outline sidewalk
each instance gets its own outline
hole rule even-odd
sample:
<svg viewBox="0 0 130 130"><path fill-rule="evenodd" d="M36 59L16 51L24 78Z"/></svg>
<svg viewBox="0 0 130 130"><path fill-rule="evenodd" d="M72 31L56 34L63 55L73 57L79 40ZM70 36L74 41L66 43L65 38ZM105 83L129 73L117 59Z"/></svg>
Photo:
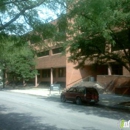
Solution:
<svg viewBox="0 0 130 130"><path fill-rule="evenodd" d="M99 106L103 107L116 109L125 111L130 112L130 95L129 97L127 96L123 96L112 94L99 94L99 100L100 100L98 104ZM51 91L51 93L49 88L36 88L32 87L34 88L30 87L32 88L26 88L16 89L6 90L8 91L20 93L35 95L39 96L48 97L55 97L60 98L60 92L58 91ZM129 102L127 106L126 103L126 102Z"/></svg>
<svg viewBox="0 0 130 130"><path fill-rule="evenodd" d="M101 94L99 95L100 97L99 105L105 107L116 109L130 112L130 96L128 97L129 96L124 96L112 94Z"/></svg>

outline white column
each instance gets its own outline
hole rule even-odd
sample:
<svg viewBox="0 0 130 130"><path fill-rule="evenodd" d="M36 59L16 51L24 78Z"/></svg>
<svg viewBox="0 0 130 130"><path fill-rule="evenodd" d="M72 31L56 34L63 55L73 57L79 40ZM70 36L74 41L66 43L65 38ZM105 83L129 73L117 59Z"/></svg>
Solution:
<svg viewBox="0 0 130 130"><path fill-rule="evenodd" d="M38 84L37 81L38 83L38 78L36 74L35 79L35 87L39 86L38 85Z"/></svg>
<svg viewBox="0 0 130 130"><path fill-rule="evenodd" d="M51 79L51 84L53 84L53 68L51 68L51 78L50 81Z"/></svg>
<svg viewBox="0 0 130 130"><path fill-rule="evenodd" d="M112 75L112 68L110 64L108 64L108 75Z"/></svg>

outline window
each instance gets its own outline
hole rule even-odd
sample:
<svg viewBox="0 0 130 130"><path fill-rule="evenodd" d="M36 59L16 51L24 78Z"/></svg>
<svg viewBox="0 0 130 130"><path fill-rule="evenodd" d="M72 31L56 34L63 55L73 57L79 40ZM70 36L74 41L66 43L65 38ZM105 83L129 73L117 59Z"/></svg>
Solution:
<svg viewBox="0 0 130 130"><path fill-rule="evenodd" d="M122 75L123 74L123 70L122 66L118 65L112 65L112 74L115 75Z"/></svg>
<svg viewBox="0 0 130 130"><path fill-rule="evenodd" d="M61 53L63 49L61 46L60 48L58 48L52 49L52 53L54 54Z"/></svg>
<svg viewBox="0 0 130 130"><path fill-rule="evenodd" d="M71 88L67 91L70 92L76 92L78 90L75 88Z"/></svg>
<svg viewBox="0 0 130 130"><path fill-rule="evenodd" d="M50 69L44 69L46 70L42 70L42 77L45 78L49 78L50 76Z"/></svg>
<svg viewBox="0 0 130 130"><path fill-rule="evenodd" d="M56 69L53 69L53 77L56 77Z"/></svg>
<svg viewBox="0 0 130 130"><path fill-rule="evenodd" d="M86 93L89 94L95 94L93 93L97 94L98 93L96 89L92 88L86 88Z"/></svg>
<svg viewBox="0 0 130 130"><path fill-rule="evenodd" d="M38 78L40 78L40 70L38 70Z"/></svg>
<svg viewBox="0 0 130 130"><path fill-rule="evenodd" d="M66 75L66 69L64 68L59 68L58 71L58 77L65 77Z"/></svg>
<svg viewBox="0 0 130 130"><path fill-rule="evenodd" d="M84 93L85 95L85 88L81 87L82 88L78 88L78 92L80 93Z"/></svg>
<svg viewBox="0 0 130 130"><path fill-rule="evenodd" d="M40 52L36 55L39 57L45 56L49 55L49 49L48 51Z"/></svg>

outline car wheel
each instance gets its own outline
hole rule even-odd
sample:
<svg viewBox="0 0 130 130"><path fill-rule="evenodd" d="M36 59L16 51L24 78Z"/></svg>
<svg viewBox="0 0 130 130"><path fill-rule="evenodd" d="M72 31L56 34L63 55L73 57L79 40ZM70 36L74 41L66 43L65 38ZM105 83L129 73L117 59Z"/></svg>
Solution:
<svg viewBox="0 0 130 130"><path fill-rule="evenodd" d="M79 98L81 97L77 97L76 99L76 103L77 105L81 105L82 103L81 99Z"/></svg>
<svg viewBox="0 0 130 130"><path fill-rule="evenodd" d="M64 95L63 96L62 94L61 99L62 102L66 102L66 99Z"/></svg>

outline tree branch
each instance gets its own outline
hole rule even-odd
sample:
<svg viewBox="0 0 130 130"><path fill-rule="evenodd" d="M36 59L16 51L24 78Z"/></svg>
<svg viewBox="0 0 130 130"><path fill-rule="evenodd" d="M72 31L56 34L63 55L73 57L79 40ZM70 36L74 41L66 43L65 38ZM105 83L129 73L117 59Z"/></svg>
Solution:
<svg viewBox="0 0 130 130"><path fill-rule="evenodd" d="M22 2L27 1L29 0L16 0L14 1L10 1L1 3L0 6L4 6L9 4L13 4L17 2Z"/></svg>
<svg viewBox="0 0 130 130"><path fill-rule="evenodd" d="M45 2L44 0L34 5L29 6L20 11L19 13L14 16L16 17L13 18L8 22L1 26L0 27L0 31L4 29L14 22L15 21L22 15L26 12L25 11L32 9L39 6Z"/></svg>

